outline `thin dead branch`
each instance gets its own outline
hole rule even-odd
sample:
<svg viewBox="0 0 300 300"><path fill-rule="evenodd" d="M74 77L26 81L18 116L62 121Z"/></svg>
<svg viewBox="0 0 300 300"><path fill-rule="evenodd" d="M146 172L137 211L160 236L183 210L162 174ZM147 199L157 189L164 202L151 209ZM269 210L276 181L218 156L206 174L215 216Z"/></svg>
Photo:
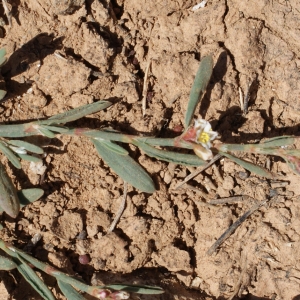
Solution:
<svg viewBox="0 0 300 300"><path fill-rule="evenodd" d="M239 295L241 291L241 289L243 285L243 280L247 270L247 254L243 251L241 254L240 265L241 271L241 275L240 273L239 279L235 286L234 290L230 297L229 296L228 300L232 300L235 296L241 297L241 295Z"/></svg>
<svg viewBox="0 0 300 300"><path fill-rule="evenodd" d="M116 215L107 232L107 233L111 233L114 229L116 225L120 219L124 211L126 203L127 193L127 182L124 182L124 192L122 201L118 211Z"/></svg>
<svg viewBox="0 0 300 300"><path fill-rule="evenodd" d="M250 88L253 82L253 80L251 81L249 81L248 85L247 90L244 97L244 102L243 113L246 114L248 113L248 106L250 95Z"/></svg>
<svg viewBox="0 0 300 300"><path fill-rule="evenodd" d="M241 110L244 111L244 106L243 93L241 87L239 87L239 99Z"/></svg>
<svg viewBox="0 0 300 300"><path fill-rule="evenodd" d="M238 228L247 218L262 206L268 202L269 200L268 198L267 200L257 203L250 208L252 209L249 210L236 221L226 230L208 250L207 253L208 256L212 255L221 244Z"/></svg>
<svg viewBox="0 0 300 300"><path fill-rule="evenodd" d="M245 201L250 199L254 199L249 196L245 195L240 195L242 196L225 197L225 198L211 200L209 203L210 204L215 205L219 205L235 203Z"/></svg>
<svg viewBox="0 0 300 300"><path fill-rule="evenodd" d="M4 9L4 11L6 15L8 20L9 26L10 28L12 25L12 16L11 9L8 8L12 6L9 4L8 4L7 0L2 0L2 4Z"/></svg>
<svg viewBox="0 0 300 300"><path fill-rule="evenodd" d="M152 58L151 57L148 61L145 73L143 86L142 101L142 110L143 116L145 116L146 110L146 104L148 89L148 76L150 67L152 60Z"/></svg>
<svg viewBox="0 0 300 300"><path fill-rule="evenodd" d="M214 164L212 166L214 172L216 176L220 183L221 181L221 184L224 180L220 172L218 167Z"/></svg>
<svg viewBox="0 0 300 300"><path fill-rule="evenodd" d="M205 165L199 169L189 175L180 183L175 187L175 190L179 189L179 188L191 179L198 175L209 167L213 164L219 159L223 156L219 154L217 154Z"/></svg>

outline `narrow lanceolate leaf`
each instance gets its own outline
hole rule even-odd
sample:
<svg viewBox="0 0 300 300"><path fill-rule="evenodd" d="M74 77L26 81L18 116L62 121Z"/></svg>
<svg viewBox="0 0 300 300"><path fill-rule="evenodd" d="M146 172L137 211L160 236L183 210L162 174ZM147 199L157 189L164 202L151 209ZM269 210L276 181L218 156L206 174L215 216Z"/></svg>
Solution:
<svg viewBox="0 0 300 300"><path fill-rule="evenodd" d="M53 138L55 137L55 133L53 133L53 132L42 125L41 126L40 124L39 129L40 134L49 138Z"/></svg>
<svg viewBox="0 0 300 300"><path fill-rule="evenodd" d="M211 77L213 68L213 60L211 56L207 56L202 59L191 90L187 110L185 115L185 119L184 123L185 125L185 129L187 129L191 122L193 118L196 107L204 93Z"/></svg>
<svg viewBox="0 0 300 300"><path fill-rule="evenodd" d="M0 135L1 137L5 137L16 138L29 136L36 135L41 135L40 131L38 130L38 126L34 123L30 122L30 123L21 124L9 125L0 125Z"/></svg>
<svg viewBox="0 0 300 300"><path fill-rule="evenodd" d="M116 290L121 290L134 293L145 294L160 294L164 293L164 290L161 288L156 286L140 285L113 284L109 285L106 285L105 288Z"/></svg>
<svg viewBox="0 0 300 300"><path fill-rule="evenodd" d="M67 112L56 115L46 120L40 121L40 124L46 125L59 124L64 124L81 118L87 115L95 113L108 107L112 104L111 102L107 101L99 101L94 103L85 105L68 111Z"/></svg>
<svg viewBox="0 0 300 300"><path fill-rule="evenodd" d="M5 56L6 54L6 50L5 48L1 48L0 51L0 67L5 64L6 60Z"/></svg>
<svg viewBox="0 0 300 300"><path fill-rule="evenodd" d="M63 294L65 295L68 300L86 300L86 298L85 298L74 289L73 286L60 280L58 280L58 285Z"/></svg>
<svg viewBox="0 0 300 300"><path fill-rule="evenodd" d="M101 141L102 145L106 147L107 149L112 151L117 154L122 155L128 155L128 151L124 149L124 148L110 141L103 141L105 140Z"/></svg>
<svg viewBox="0 0 300 300"><path fill-rule="evenodd" d="M33 188L29 189L24 189L17 192L18 197L20 204L21 207L23 207L37 200L43 196L44 192L42 189L38 188Z"/></svg>
<svg viewBox="0 0 300 300"><path fill-rule="evenodd" d="M2 100L5 96L7 92L4 90L0 90L0 100Z"/></svg>
<svg viewBox="0 0 300 300"><path fill-rule="evenodd" d="M148 156L156 158L160 160L162 160L177 164L192 166L201 166L206 164L206 162L195 155L178 153L170 151L158 149L147 144L142 142L136 142L135 145L136 145L145 152Z"/></svg>
<svg viewBox="0 0 300 300"><path fill-rule="evenodd" d="M24 160L37 163L42 161L40 158L33 156L25 154L18 154L19 157Z"/></svg>
<svg viewBox="0 0 300 300"><path fill-rule="evenodd" d="M69 129L65 127L59 126L61 127L57 126L52 126L46 125L42 125L42 128L47 129L47 130L59 133L65 133L69 131Z"/></svg>
<svg viewBox="0 0 300 300"><path fill-rule="evenodd" d="M8 142L9 144L14 146L23 148L28 151L32 153L41 154L43 154L43 150L42 148L30 143L20 140L9 140Z"/></svg>
<svg viewBox="0 0 300 300"><path fill-rule="evenodd" d="M52 293L45 284L37 275L33 270L26 262L26 261L19 256L19 257L14 259L16 264L17 264L17 268L20 273L29 284L46 300L55 300L55 299Z"/></svg>
<svg viewBox="0 0 300 300"><path fill-rule="evenodd" d="M82 136L83 135L89 137L94 138L100 141L106 140L111 141L130 143L132 140L131 141L131 136L125 134L101 130L91 130L83 128L77 128L73 129L70 129L67 133L67 134L72 135Z"/></svg>
<svg viewBox="0 0 300 300"><path fill-rule="evenodd" d="M4 270L8 271L16 268L17 266L12 259L5 257L1 255L0 256L0 270Z"/></svg>
<svg viewBox="0 0 300 300"><path fill-rule="evenodd" d="M151 178L143 168L128 155L121 155L116 153L112 151L102 144L102 142L94 139L92 139L97 151L102 158L113 171L122 178L122 179L143 192L152 193L156 190L153 182Z"/></svg>
<svg viewBox="0 0 300 300"><path fill-rule="evenodd" d="M36 259L24 252L16 248L11 246L7 247L7 243L6 245L0 238L0 248L2 249L8 254L13 257L21 258L35 267L54 277L58 280L62 281L71 285L74 286L80 290L84 292L88 292L95 287L90 287L90 286L62 272Z"/></svg>
<svg viewBox="0 0 300 300"><path fill-rule="evenodd" d="M0 207L10 216L14 218L18 215L20 208L20 204L18 198L16 189L6 171L4 166L0 163Z"/></svg>
<svg viewBox="0 0 300 300"><path fill-rule="evenodd" d="M281 136L279 137L271 138L264 141L264 142L257 145L258 146L261 148L270 148L275 147L286 146L294 144L295 140L295 137L291 136Z"/></svg>
<svg viewBox="0 0 300 300"><path fill-rule="evenodd" d="M21 164L18 158L11 149L8 148L4 143L0 141L0 150L9 160L15 167L19 169L21 168Z"/></svg>
<svg viewBox="0 0 300 300"><path fill-rule="evenodd" d="M274 175L270 172L264 168L258 166L244 160L240 159L235 156L225 152L221 152L221 151L218 153L230 159L241 166L249 171L261 176L268 178L274 178Z"/></svg>
<svg viewBox="0 0 300 300"><path fill-rule="evenodd" d="M300 175L300 160L299 156L287 155L286 156L282 156L285 160L286 162L293 172L299 175Z"/></svg>

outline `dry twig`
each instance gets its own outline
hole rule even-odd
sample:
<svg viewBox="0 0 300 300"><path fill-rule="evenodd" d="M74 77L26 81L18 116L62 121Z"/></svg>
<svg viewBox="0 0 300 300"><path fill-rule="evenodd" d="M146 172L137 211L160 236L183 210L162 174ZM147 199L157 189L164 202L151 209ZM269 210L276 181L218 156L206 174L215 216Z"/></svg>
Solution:
<svg viewBox="0 0 300 300"><path fill-rule="evenodd" d="M148 77L150 66L152 61L151 57L148 61L145 73L143 86L142 101L142 108L143 116L145 116L146 108L146 104L148 88Z"/></svg>
<svg viewBox="0 0 300 300"><path fill-rule="evenodd" d="M2 0L2 6L3 4L4 11L6 15L8 20L9 26L10 28L12 25L12 15L11 10L7 7L12 6L6 2L8 1L6 0Z"/></svg>
<svg viewBox="0 0 300 300"><path fill-rule="evenodd" d="M243 113L246 114L248 113L248 105L250 93L250 88L253 82L253 80L251 81L249 81L248 85L247 90L244 97L244 102Z"/></svg>
<svg viewBox="0 0 300 300"><path fill-rule="evenodd" d="M250 208L252 209L249 210L236 221L226 230L208 250L207 253L209 256L213 254L216 250L241 224L253 213L270 200L268 198L267 200L257 203Z"/></svg>
<svg viewBox="0 0 300 300"><path fill-rule="evenodd" d="M210 201L209 204L215 205L224 204L228 204L235 203L247 200L252 197L245 195L241 195L242 196L225 197L227 198L215 199Z"/></svg>
<svg viewBox="0 0 300 300"><path fill-rule="evenodd" d="M180 183L175 187L175 190L179 189L179 188L191 179L198 175L209 167L219 159L223 156L219 154L217 154L205 165L199 169L192 173L188 176Z"/></svg>
<svg viewBox="0 0 300 300"><path fill-rule="evenodd" d="M124 182L124 192L122 201L118 211L116 215L107 232L107 233L111 233L114 229L119 220L120 220L121 216L122 215L125 208L127 195L127 182Z"/></svg>
<svg viewBox="0 0 300 300"><path fill-rule="evenodd" d="M236 295L239 297L241 297L241 295L238 295L241 293L241 289L243 285L243 279L246 273L247 267L247 256L245 252L243 251L241 254L240 265L241 271L241 275L240 273L239 279L235 286L234 290L232 294L228 300L232 300Z"/></svg>
<svg viewBox="0 0 300 300"><path fill-rule="evenodd" d="M223 182L224 180L218 168L214 163L212 166L214 173L219 181L219 182Z"/></svg>
<svg viewBox="0 0 300 300"><path fill-rule="evenodd" d="M243 94L241 87L239 87L239 99L241 110L244 111L244 107Z"/></svg>

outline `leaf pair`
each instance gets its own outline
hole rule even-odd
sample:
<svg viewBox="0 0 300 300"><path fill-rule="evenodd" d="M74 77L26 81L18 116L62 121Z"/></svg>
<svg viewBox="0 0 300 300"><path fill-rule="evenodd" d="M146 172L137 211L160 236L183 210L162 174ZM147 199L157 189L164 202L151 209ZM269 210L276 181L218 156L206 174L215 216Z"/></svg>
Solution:
<svg viewBox="0 0 300 300"><path fill-rule="evenodd" d="M16 168L21 169L21 164L19 160L19 158L23 159L24 160L35 162L41 162L41 159L35 156L29 155L26 153L29 152L37 154L41 154L43 153L43 149L30 143L20 140L8 140L6 141L0 141L0 151L5 155L6 155L9 160Z"/></svg>
<svg viewBox="0 0 300 300"><path fill-rule="evenodd" d="M43 194L43 190L38 188L21 190L18 193L6 171L3 165L0 162L0 212L4 211L13 218L16 218L18 214L21 207L26 205L40 198Z"/></svg>
<svg viewBox="0 0 300 300"><path fill-rule="evenodd" d="M129 156L127 151L121 147L112 142L108 141L100 141L92 138L93 145L94 144L96 149L99 154L108 165L110 167L125 181L144 192L148 193L152 193L156 190L153 182L151 178L145 170L134 160Z"/></svg>
<svg viewBox="0 0 300 300"><path fill-rule="evenodd" d="M77 279L66 274L34 258L22 251L5 243L0 238L0 248L6 252L11 257L0 256L0 269L5 270L10 270L16 268L28 283L46 300L55 300L53 294L29 264L56 278L59 286L63 294L70 300L82 300L86 299L77 291L79 290L87 293L93 296L105 295L110 296L115 296L116 299L121 299L117 297L125 292L131 292L143 294L160 294L164 292L161 288L153 286L154 287L143 285L133 285L113 284L105 286L90 286ZM111 292L110 290L121 291L119 292Z"/></svg>
<svg viewBox="0 0 300 300"><path fill-rule="evenodd" d="M273 155L282 157L288 165L296 174L300 174L300 152L298 149L292 150L281 148L284 147L289 146L294 144L296 138L292 136L281 136L268 139L261 143L257 144L222 144L218 146L219 153L229 158L249 171L261 176L268 178L274 178L274 175L266 169L249 162L243 160L239 158L228 152L233 152L237 151L241 152L262 154L267 155Z"/></svg>
<svg viewBox="0 0 300 300"><path fill-rule="evenodd" d="M95 139L91 139L98 153L111 169L125 181L140 190L147 193L152 193L156 190L154 184L151 178L141 166L136 161L131 158L126 150L120 146L110 141ZM161 160L177 164L196 166L201 166L206 163L195 155L178 153L170 151L158 149L144 142L143 142L136 139L131 142L145 152L149 156Z"/></svg>

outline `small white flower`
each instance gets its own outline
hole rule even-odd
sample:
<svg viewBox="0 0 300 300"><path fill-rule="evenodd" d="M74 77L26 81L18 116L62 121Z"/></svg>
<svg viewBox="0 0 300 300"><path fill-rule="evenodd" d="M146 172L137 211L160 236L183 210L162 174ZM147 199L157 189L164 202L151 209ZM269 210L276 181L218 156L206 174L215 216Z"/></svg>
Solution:
<svg viewBox="0 0 300 300"><path fill-rule="evenodd" d="M199 120L195 120L195 124L194 127L196 131L196 138L195 142L202 145L205 149L210 149L212 145L211 142L212 141L216 138L217 138L218 134L217 132L213 131L209 122L203 119L197 119Z"/></svg>

